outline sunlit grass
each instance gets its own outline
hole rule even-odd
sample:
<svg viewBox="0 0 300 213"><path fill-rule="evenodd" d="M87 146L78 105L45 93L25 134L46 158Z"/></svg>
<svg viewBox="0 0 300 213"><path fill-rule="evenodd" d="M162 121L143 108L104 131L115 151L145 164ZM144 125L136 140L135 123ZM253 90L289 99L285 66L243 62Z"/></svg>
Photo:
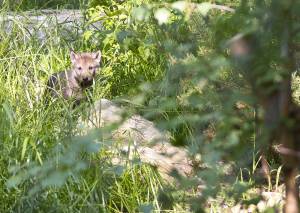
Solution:
<svg viewBox="0 0 300 213"><path fill-rule="evenodd" d="M84 30L86 26L77 26L76 32L67 31L53 19L54 25L43 30L45 39L41 40L37 35L31 32L25 20L16 16L8 33L6 27L1 25L0 36L0 133L1 146L0 167L2 171L0 181L0 197L1 201L0 212L22 212L26 211L57 212L135 212L152 209L156 212L188 212L191 203L184 203L186 194L197 195L194 191L183 192L174 187L172 192L178 196L182 202L173 203L173 209L162 206L160 190L164 189L164 184L157 172L149 166L132 164L128 161L128 167L121 167L122 172L115 171L109 146L105 146L103 142L101 151L92 154L73 150L76 145L73 140L73 136L77 135L77 118L85 109L87 105L74 109L71 103L60 99L52 102L46 108L43 93L46 81L52 73L68 69L70 65L69 54L70 48L79 51L93 51L101 49L103 53L102 71L98 73L94 87L93 99L126 95L130 94L137 95L137 84L141 81L150 82L158 79L163 81L163 65L156 62L150 63L137 53L129 49L122 49L113 36L101 47L101 32L97 32L97 43L92 44L83 39L79 31ZM200 138L196 134L202 135L202 129L192 129L184 120L186 115L183 111L177 110L163 113L161 120L168 126L174 125L174 129L171 133L174 139L174 143L185 144L187 139L196 143ZM252 165L246 168L234 168L238 170L228 175L243 187L250 186L254 188L241 195L242 202L257 195L255 189L255 174L259 166L260 158L256 151L252 153ZM212 212L222 212L223 205L231 208L235 202L221 190L217 200L208 200L208 209ZM209 89L205 91L200 90L202 96L195 96L210 108L222 107L222 103L218 103L216 92ZM280 185L281 167L271 170L273 179L263 186L265 190L278 190ZM195 91L190 78L185 81L178 82L179 89L191 91L179 97L183 101L187 100ZM205 46L209 41L205 37L210 36L205 34L201 40L202 45L199 50L199 55L206 57L213 50L209 45ZM63 155L72 155L72 150L76 155L75 162L68 162ZM75 173L72 169L81 161L87 163ZM55 174L55 169L63 171L51 181L51 175ZM224 72L224 81L229 80L230 73ZM159 94L153 93L149 99L159 98ZM6 8L1 10L0 15L6 15ZM231 186L225 185L221 187L231 190ZM143 51L148 50L147 46L139 50ZM154 103L155 109L148 110L160 110ZM183 123L178 129L178 121ZM44 27L42 23L35 28ZM183 74L181 68L177 74ZM191 115L194 119L197 112ZM209 149L211 153L217 150ZM38 189L33 194L32 189ZM168 90L175 90L172 86ZM66 181L63 179L67 173ZM297 98L299 93L294 93ZM209 81L203 80L204 84Z"/></svg>
<svg viewBox="0 0 300 213"><path fill-rule="evenodd" d="M12 21L12 25L8 34L3 25L0 31L0 125L1 154L0 161L1 172L0 185L1 212L29 212L33 211L52 212L99 212L103 211L118 212L123 211L132 212L137 211L142 204L153 204L155 210L160 208L157 198L158 189L161 188L159 175L151 168L146 166L136 166L127 170L121 176L115 176L112 172L108 172L110 166L110 157L101 154L102 161L98 162L99 156L95 154L88 158L87 162L96 162L78 175L70 175L66 183L59 187L52 186L30 195L30 190L39 182L33 178L24 177L25 181L12 188L7 187L8 180L21 168L29 166L33 163L43 166L50 159L56 159L54 148L59 144L64 146L73 143L69 139L76 134L76 120L81 109L72 109L71 104L62 100L57 100L46 107L45 105L43 93L47 79L52 73L67 69L70 65L69 58L69 48L75 48L81 51L90 51L78 35L76 43L69 43L64 39L65 35L61 31L61 26L50 28L46 32L47 39L42 41L35 36L28 33L28 27L20 18ZM95 85L95 91L100 90L101 85ZM20 181L11 178L12 183ZM60 165L53 160L52 165ZM104 165L101 163L105 158L107 159ZM5 11L1 11L1 15L5 15Z"/></svg>

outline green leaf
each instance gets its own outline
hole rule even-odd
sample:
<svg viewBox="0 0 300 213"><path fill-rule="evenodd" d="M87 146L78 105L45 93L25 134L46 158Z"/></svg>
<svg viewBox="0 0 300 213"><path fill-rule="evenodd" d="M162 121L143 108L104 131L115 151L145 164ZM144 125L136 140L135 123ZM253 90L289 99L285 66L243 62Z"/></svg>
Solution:
<svg viewBox="0 0 300 213"><path fill-rule="evenodd" d="M23 143L21 154L21 160L25 159L24 158L27 147L28 141L29 141L29 137L26 137Z"/></svg>
<svg viewBox="0 0 300 213"><path fill-rule="evenodd" d="M154 15L160 25L167 23L170 16L170 14L169 10L165 9L166 8L162 8L157 10L156 11Z"/></svg>
<svg viewBox="0 0 300 213"><path fill-rule="evenodd" d="M229 147L237 145L239 142L239 133L236 131L232 131L228 136L228 143L225 145Z"/></svg>
<svg viewBox="0 0 300 213"><path fill-rule="evenodd" d="M88 41L90 38L94 33L93 31L89 30L87 30L83 35L84 40Z"/></svg>
<svg viewBox="0 0 300 213"><path fill-rule="evenodd" d="M22 179L23 178L19 175L15 175L17 176L12 176L11 179L10 177L6 183L6 185L8 188L12 188L17 186L21 183Z"/></svg>
<svg viewBox="0 0 300 213"><path fill-rule="evenodd" d="M144 6L140 6L140 7L133 8L132 15L135 20L140 21L147 21L149 18L150 14L149 9Z"/></svg>
<svg viewBox="0 0 300 213"><path fill-rule="evenodd" d="M6 114L9 119L11 125L15 124L14 123L15 118L14 113L11 108L9 104L7 103L3 103L2 105L4 110Z"/></svg>
<svg viewBox="0 0 300 213"><path fill-rule="evenodd" d="M199 4L197 6L198 11L202 14L200 15L206 16L207 16L207 15L210 10L211 8L212 10L212 4L211 4L207 2Z"/></svg>
<svg viewBox="0 0 300 213"><path fill-rule="evenodd" d="M16 173L21 169L20 165L16 164L18 165L11 166L8 168L8 172L11 173Z"/></svg>
<svg viewBox="0 0 300 213"><path fill-rule="evenodd" d="M119 165L115 165L117 166L112 167L112 171L115 175L120 176L124 173L125 169L124 166Z"/></svg>
<svg viewBox="0 0 300 213"><path fill-rule="evenodd" d="M141 205L139 209L139 211L145 213L149 213L153 212L153 208L154 209L152 204L149 204L145 205Z"/></svg>
<svg viewBox="0 0 300 213"><path fill-rule="evenodd" d="M86 151L90 153L94 153L99 152L100 148L101 148L101 144L99 143L93 142L91 142L87 144L86 147Z"/></svg>
<svg viewBox="0 0 300 213"><path fill-rule="evenodd" d="M178 10L182 12L184 12L184 11L186 8L187 7L187 3L184 1L177 1L173 3L172 3L171 7L174 9Z"/></svg>
<svg viewBox="0 0 300 213"><path fill-rule="evenodd" d="M50 173L45 179L41 181L41 183L43 187L54 186L62 186L65 182L67 178L70 175L65 171L55 171Z"/></svg>

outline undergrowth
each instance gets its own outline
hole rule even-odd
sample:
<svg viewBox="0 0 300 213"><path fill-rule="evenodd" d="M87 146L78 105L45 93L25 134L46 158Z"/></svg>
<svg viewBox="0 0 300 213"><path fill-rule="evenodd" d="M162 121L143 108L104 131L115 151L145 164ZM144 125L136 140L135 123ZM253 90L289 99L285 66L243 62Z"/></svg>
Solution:
<svg viewBox="0 0 300 213"><path fill-rule="evenodd" d="M45 38L41 41L36 34L30 32L24 20L18 17L12 18L10 27L1 23L0 36L0 144L1 149L0 164L1 171L0 188L0 212L152 212L189 212L193 206L203 204L205 210L219 212L238 203L245 205L257 204L259 195L255 190L277 191L280 186L281 167L274 163L268 183L257 181L260 159L257 143L255 122L256 116L255 100L249 98L249 87L240 74L233 69L226 48L222 48L220 44L234 35L241 28L248 28L235 20L246 19L242 15L237 17L221 14L223 19L219 18L220 13L214 12L209 16L192 15L188 18L177 10L171 10L169 23L160 25L153 17L153 12L144 4L153 2L136 1L127 3L111 1L112 6L103 1L90 1L91 8L82 12L88 20L78 27L76 32L65 30L63 23L44 28ZM101 141L101 149L82 142L94 139L93 133L78 139L77 118L89 107L89 103L73 110L69 101L57 100L46 107L43 101L43 91L48 77L53 73L68 69L70 65L69 53L71 48L78 52L102 50L101 70L97 73L92 95L93 101L102 98L116 99L156 123L158 127L169 130L173 145L186 146L193 160L204 162L203 168L198 168L191 180L182 178L179 186L165 183L153 167L128 161L127 167L117 167L112 164L111 148L105 141ZM86 5L84 1L67 1L58 6L60 1L50 1L48 6L38 2L23 1L17 5L20 10L49 7L70 8L74 7L83 9ZM0 10L1 17L6 15L13 1L9 1L7 5ZM92 23L101 20L103 29L93 28ZM297 78L295 78L295 98L299 101ZM201 191L198 187L199 182L208 184ZM244 109L237 109L236 105L241 100ZM214 138L205 133L210 132L214 137L219 129L218 135ZM238 5L237 1L231 5ZM199 206L193 209L200 210Z"/></svg>
<svg viewBox="0 0 300 213"><path fill-rule="evenodd" d="M147 166L138 166L134 165L118 175L111 169L110 154L100 153L92 154L88 158L84 157L86 165L84 171L77 174L67 168L71 166L66 162L65 167L61 168L63 172L51 177L51 173L60 164L55 160L60 158L61 152L56 150L62 147L68 147L64 153L67 155L72 152L72 138L76 133L77 120L80 110L85 110L85 105L80 109L72 109L71 104L60 99L46 107L43 101L43 93L47 79L52 73L68 69L70 65L69 53L71 48L79 52L84 51L95 51L101 49L103 53L102 69L97 75L95 87L95 98L115 96L122 93L122 87L108 85L107 81L113 82L110 78L127 80L126 84L130 84L130 76L113 73L111 62L107 60L111 53L103 46L103 42L98 46L89 45L84 41L82 36L74 34L76 41L72 43L65 39L68 35L62 30L63 23L46 29L46 40L40 41L35 34L28 34L27 25L17 18L11 20L12 26L8 29L5 25L1 25L0 36L0 129L1 150L0 165L2 170L0 184L1 212L125 212L134 212L144 205L146 206L153 203L156 209L160 208L157 200L158 192L161 188L160 179L155 170ZM41 183L30 168L37 168L41 180L48 179ZM66 183L61 183L65 173L69 174ZM5 16L7 12L4 7L1 11L1 16ZM16 178L8 179L16 173L21 174ZM110 93L118 88L117 93ZM49 186L46 190L42 184ZM32 174L37 178L30 178ZM11 183L14 187L8 188ZM120 86L120 82L115 82Z"/></svg>

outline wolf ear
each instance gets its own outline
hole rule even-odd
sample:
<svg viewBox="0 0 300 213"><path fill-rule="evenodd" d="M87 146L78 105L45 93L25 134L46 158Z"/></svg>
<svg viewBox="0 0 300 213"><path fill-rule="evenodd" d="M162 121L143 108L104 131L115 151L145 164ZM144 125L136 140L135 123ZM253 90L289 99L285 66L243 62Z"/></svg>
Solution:
<svg viewBox="0 0 300 213"><path fill-rule="evenodd" d="M71 50L70 54L71 62L74 64L76 61L78 57L76 53L72 50Z"/></svg>
<svg viewBox="0 0 300 213"><path fill-rule="evenodd" d="M101 59L101 51L96 51L98 52L93 53L93 57L97 63L100 63Z"/></svg>

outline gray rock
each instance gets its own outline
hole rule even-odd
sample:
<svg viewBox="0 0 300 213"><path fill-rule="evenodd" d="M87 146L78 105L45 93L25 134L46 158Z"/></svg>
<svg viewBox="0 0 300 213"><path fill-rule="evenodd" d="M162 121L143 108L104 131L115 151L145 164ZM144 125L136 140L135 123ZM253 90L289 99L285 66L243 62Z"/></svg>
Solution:
<svg viewBox="0 0 300 213"><path fill-rule="evenodd" d="M7 34L11 33L15 30L23 33L24 39L28 40L32 38L36 38L43 42L49 38L53 39L57 39L57 44L62 38L56 34L58 33L65 38L62 39L73 41L75 36L81 35L85 29L93 29L101 30L101 24L100 22L90 25L86 28L85 23L83 12L79 10L38 10L36 11L31 11L15 13L11 12L7 13L2 13L0 16L0 24ZM53 37L53 34L57 36Z"/></svg>
<svg viewBox="0 0 300 213"><path fill-rule="evenodd" d="M168 133L162 131L155 127L154 123L146 119L139 115L130 116L129 118L123 119L123 115L126 109L120 107L113 103L113 102L106 99L101 99L95 103L86 119L81 118L78 127L85 135L90 129L108 126L114 124L118 124L118 127L111 133L111 137L115 140L122 141L123 145L120 147L120 151L126 155L129 160L134 159L137 153L141 161L156 167L162 176L164 178L169 181L174 179L169 175L171 171L176 170L180 175L187 176L192 173L192 166L188 157L187 150L183 148L179 148L171 145L169 141ZM123 164L125 160L118 156L113 159L113 163L118 164Z"/></svg>

